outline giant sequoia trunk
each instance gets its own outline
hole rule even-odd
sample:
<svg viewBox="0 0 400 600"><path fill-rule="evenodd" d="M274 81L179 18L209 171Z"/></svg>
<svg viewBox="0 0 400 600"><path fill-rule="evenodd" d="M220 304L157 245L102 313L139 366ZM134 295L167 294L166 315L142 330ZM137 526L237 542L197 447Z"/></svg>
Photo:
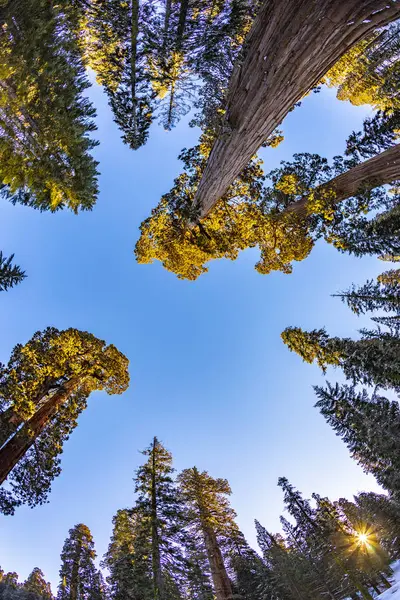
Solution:
<svg viewBox="0 0 400 600"><path fill-rule="evenodd" d="M12 434L14 434L18 427L23 423L23 419L14 413L13 407L8 407L4 412L0 414L0 448L2 447Z"/></svg>
<svg viewBox="0 0 400 600"><path fill-rule="evenodd" d="M228 88L225 118L221 133L215 142L207 162L194 202L202 217L206 216L260 147L293 107L351 47L362 39L375 28L394 20L400 16L400 2L395 0L279 0L264 0L247 40L244 60L234 71Z"/></svg>
<svg viewBox="0 0 400 600"><path fill-rule="evenodd" d="M0 484L3 483L11 471L23 457L50 421L57 413L62 405L66 403L72 394L78 389L82 382L82 378L75 377L63 385L61 389L53 394L35 413L15 434L0 450Z"/></svg>
<svg viewBox="0 0 400 600"><path fill-rule="evenodd" d="M206 548L207 556L209 564L215 592L216 600L232 600L233 596L231 583L224 564L222 554L214 530L208 525L204 523L202 527Z"/></svg>
<svg viewBox="0 0 400 600"><path fill-rule="evenodd" d="M23 423L24 419L16 413L13 406L10 406L0 414L0 449L17 430ZM30 398L30 400L36 407L45 400L45 399L51 392L55 392L62 383L57 383L52 379L48 378L40 388L38 392L34 398Z"/></svg>
<svg viewBox="0 0 400 600"><path fill-rule="evenodd" d="M357 194L357 192L369 190L382 185L391 183L400 178L400 145L399 143L378 155L354 167L348 171L336 177L325 184L318 187L314 190L314 194L318 195L331 190L335 191L335 202L338 203ZM305 215L308 198L306 195L300 200L288 206L287 211Z"/></svg>

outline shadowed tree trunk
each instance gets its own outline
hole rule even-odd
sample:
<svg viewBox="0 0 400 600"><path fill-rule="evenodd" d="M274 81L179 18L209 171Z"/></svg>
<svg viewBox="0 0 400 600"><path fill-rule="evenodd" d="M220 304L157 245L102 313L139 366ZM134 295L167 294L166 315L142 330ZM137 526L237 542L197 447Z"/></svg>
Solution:
<svg viewBox="0 0 400 600"><path fill-rule="evenodd" d="M221 552L215 533L211 527L204 523L202 527L211 574L217 600L232 600L233 596L231 583L226 570Z"/></svg>
<svg viewBox="0 0 400 600"><path fill-rule="evenodd" d="M71 574L70 595L69 600L78 600L79 584L79 571L82 549L82 537L83 536L79 535L76 546L75 556L74 556Z"/></svg>
<svg viewBox="0 0 400 600"><path fill-rule="evenodd" d="M134 134L136 137L138 128L137 119L137 111L136 88L136 76L137 46L139 26L139 0L132 0L131 7L131 57L130 61L131 79L132 110L132 117L134 130Z"/></svg>
<svg viewBox="0 0 400 600"><path fill-rule="evenodd" d="M234 69L227 95L225 121L222 126L222 132L215 142L209 157L194 200L201 217L206 216L260 147L293 107L351 47L377 27L387 24L400 16L400 2L393 0L287 0L265 0L246 41L244 61Z"/></svg>
<svg viewBox="0 0 400 600"><path fill-rule="evenodd" d="M391 183L400 178L400 143L372 158L367 160L315 189L314 194L323 193L330 190L335 191L335 202L338 203L357 194L361 190L369 190L382 185ZM305 215L308 198L306 195L298 201L288 206L286 211Z"/></svg>
<svg viewBox="0 0 400 600"><path fill-rule="evenodd" d="M0 450L0 484L4 482L8 475L11 471L26 453L49 422L57 413L62 405L66 403L72 394L79 388L83 381L82 377L75 377L63 385L61 389L53 394L15 434Z"/></svg>
<svg viewBox="0 0 400 600"><path fill-rule="evenodd" d="M15 433L19 427L25 420L15 412L14 406L10 406L0 414L0 448L4 445L11 435ZM52 392L54 392L63 384L61 383L55 387L54 381L50 380L43 385L36 396L32 401L35 406L44 401L46 397Z"/></svg>
<svg viewBox="0 0 400 600"><path fill-rule="evenodd" d="M163 581L161 567L160 546L158 530L157 501L156 476L156 471L155 456L157 441L154 437L153 444L152 462L151 483L151 514L152 544L152 564L154 588L154 600L163 600L164 595L163 590Z"/></svg>

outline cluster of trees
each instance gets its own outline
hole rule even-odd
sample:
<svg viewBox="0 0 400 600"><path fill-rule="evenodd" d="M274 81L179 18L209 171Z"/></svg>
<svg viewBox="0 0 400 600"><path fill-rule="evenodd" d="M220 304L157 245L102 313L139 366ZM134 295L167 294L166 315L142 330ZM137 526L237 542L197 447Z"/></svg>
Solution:
<svg viewBox="0 0 400 600"><path fill-rule="evenodd" d="M53 597L50 584L46 582L42 571L36 566L23 584L18 583L18 574L15 572L11 572L5 573L0 567L0 596L1 600L53 600Z"/></svg>
<svg viewBox="0 0 400 600"><path fill-rule="evenodd" d="M89 333L72 328L62 331L49 327L43 331L36 332L26 345L19 344L13 349L8 365L0 365L0 486L0 513L13 514L17 505L26 504L32 507L46 501L53 481L61 472L60 461L63 445L77 424L78 417L86 407L89 395L95 390L103 390L110 394L122 394L129 385L128 360L115 346L109 345Z"/></svg>
<svg viewBox="0 0 400 600"><path fill-rule="evenodd" d="M94 207L97 195L97 163L90 153L96 143L90 136L95 127L93 106L84 95L89 85L80 49L79 16L80 12L79 3L62 2L50 3L45 0L15 0L0 8L0 169L0 195L4 198L43 211L54 211L66 208L76 212ZM4 290L20 282L24 276L23 271L11 263L13 258L0 256L0 289Z"/></svg>
<svg viewBox="0 0 400 600"><path fill-rule="evenodd" d="M141 226L141 235L136 247L136 259L143 264L157 260L180 278L195 279L207 270L206 263L217 258L235 259L241 250L251 247L260 248L261 258L256 265L257 271L264 274L274 270L290 272L292 262L307 257L317 239L321 236L343 250L343 241L338 241L345 223L350 223L354 229L375 211L398 205L398 193L388 194L383 186L400 179L400 146L396 144L399 128L399 102L400 66L399 55L400 23L396 22L384 28L356 30L361 40L352 46L356 36L343 39L342 26L337 19L331 22L330 41L324 48L325 56L321 55L322 40L329 33L325 28L331 7L321 4L318 11L312 10L293 25L294 12L308 11L306 7L284 7L266 2L261 7L236 69L226 90L199 124L203 132L198 145L180 154L185 170ZM282 139L278 127L289 110L318 82L337 87L339 100L349 100L354 104L370 104L378 111L372 119L367 119L361 133L353 132L347 140L344 156L335 157L331 165L319 155L299 154L265 176L255 154L261 145L276 146ZM383 10L380 14L383 24L400 16L396 9L389 14ZM364 29L367 23L377 25L376 18L362 21ZM286 54L289 42L284 36L290 35L290 57ZM349 23L347 12L343 11L341 17ZM268 22L275 31L269 31Z"/></svg>
<svg viewBox="0 0 400 600"><path fill-rule="evenodd" d="M91 67L106 93L124 142L134 150L146 143L154 116L160 119L166 129L171 129L182 115L195 108L192 124L202 129L199 145L180 154L186 169L143 225L135 253L139 262L158 260L181 278L196 279L211 258L236 258L241 249L258 246L262 256L256 267L262 274L278 268L289 273L292 261L305 259L321 230L316 221L334 212L336 221L348 218L348 204L341 201L352 198L352 209L375 210L376 203L365 205L365 195L372 189L400 178L399 147L394 145L399 108L399 7L393 3L352 0L338 16L335 7L327 0L313 10L294 2L285 8L265 0L166 0L160 4L153 0L79 0L51 5L44 1L22 0L2 4L0 18L3 34L0 43L0 192L3 197L41 210L92 209L97 197L97 164L92 155L95 110L83 93L89 85L85 67ZM272 185L266 187L260 163L254 156L261 145L276 145L283 138L277 127L300 99L321 82L338 88L338 98L357 104L372 104L393 134L390 146L375 145L368 158L380 153L380 158L362 163L337 159L328 170L322 157L304 155L267 176ZM0 256L0 291L19 283L26 274L8 257ZM357 149L359 161L368 157ZM355 133L350 139L362 144Z"/></svg>
<svg viewBox="0 0 400 600"><path fill-rule="evenodd" d="M342 369L348 383L314 387L318 400L316 404L327 421L344 441L353 456L366 472L372 473L380 484L396 499L400 500L399 460L400 456L400 413L398 400L400 387L400 269L392 269L381 274L376 281L371 280L359 287L353 287L339 295L357 315L378 312L379 316L373 316L374 328L362 329L360 338L356 340L350 338L330 337L324 328L305 332L299 327L289 327L282 334L283 341L305 361L311 363L316 362L324 372L329 365Z"/></svg>
<svg viewBox="0 0 400 600"><path fill-rule="evenodd" d="M101 565L108 573L106 582L94 562L96 555L92 536L87 526L80 524L70 530L61 554L60 582L56 599L61 600L230 600L236 598L246 600L317 600L325 598L340 600L346 598L372 600L372 591L379 592L389 587L390 561L400 556L400 505L394 498L372 493L361 493L351 501L342 498L334 502L315 493L310 502L284 478L280 478L278 484L282 489L285 509L289 518L281 517L282 534L272 534L256 520L255 524L260 554L251 548L237 525L235 512L228 501L231 491L228 480L212 477L194 467L175 475L171 455L155 437L150 445L143 453L147 461L136 471L135 480L136 501L133 507L118 510L113 520L113 530L109 546ZM16 573L1 574L0 598L9 599L50 600L54 597L39 568L34 570L25 583L18 586Z"/></svg>
<svg viewBox="0 0 400 600"><path fill-rule="evenodd" d="M82 26L87 61L96 73L98 82L104 87L117 124L122 132L122 140L135 150L147 142L149 127L156 117L168 131L194 106L200 111L195 120L203 120L210 111L210 105L219 100L227 84L228 78L259 4L256 0L203 0L195 3L188 0L167 0L159 4L154 0L131 0L124 2L113 0L102 2L92 0L87 3Z"/></svg>
<svg viewBox="0 0 400 600"><path fill-rule="evenodd" d="M198 111L192 124L200 124L216 113L215 107L222 99L234 64L240 53L244 38L256 14L258 0L203 0L199 4L186 0L167 0L161 5L153 0L80 0L50 4L44 0L19 0L1 3L0 12L1 37L0 42L0 194L3 198L41 210L55 211L67 207L75 212L92 209L97 199L97 163L90 152L97 144L90 135L95 129L95 109L84 93L89 85L86 68L92 68L105 91L124 142L134 150L146 143L154 116L158 118L166 129L171 129L194 105ZM0 254L0 292L24 280L25 272L13 262L13 256L5 257Z"/></svg>

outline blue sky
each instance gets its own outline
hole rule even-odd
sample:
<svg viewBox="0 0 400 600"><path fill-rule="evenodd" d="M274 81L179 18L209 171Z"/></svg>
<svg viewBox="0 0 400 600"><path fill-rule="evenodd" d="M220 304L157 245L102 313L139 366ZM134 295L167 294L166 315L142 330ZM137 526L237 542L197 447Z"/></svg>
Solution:
<svg viewBox="0 0 400 600"><path fill-rule="evenodd" d="M251 543L255 546L254 517L273 531L278 529L283 500L276 483L279 476L286 476L309 497L314 490L333 499L367 489L378 490L373 478L365 476L315 408L312 386L325 380L317 368L303 363L282 344L279 333L289 324L310 328L326 326L331 334L352 336L365 323L330 294L380 273L385 265L372 258L354 259L321 242L306 261L296 264L292 275L259 275L253 267L257 259L257 250L245 251L236 262L220 261L210 264L210 271L195 282L181 281L158 264L136 265L133 250L140 223L169 188L182 167L176 157L182 148L196 144L198 133L183 120L170 134L154 126L147 146L134 153L123 145L104 96L96 85L89 91L98 109L97 157L100 162L100 196L94 211L76 216L66 212L47 214L3 202L0 229L3 252L12 253L29 276L21 286L0 295L3 334L0 341L0 361L6 362L15 343L26 342L35 331L51 325L61 329L71 327L86 330L115 345L130 358L131 387L122 397L95 393L64 450L61 475L54 483L49 504L31 510L23 507L12 517L0 517L0 565L7 570L16 570L23 580L36 565L40 567L56 589L58 582L59 555L69 528L82 521L91 528L99 556L105 552L111 531L111 520L117 509L133 504L133 473L143 459L139 453L156 434L173 454L177 470L195 465L216 477L227 477L233 490L232 503L238 514L238 523ZM329 158L343 150L347 134L359 127L369 110L337 101L333 90L323 90L322 94L310 95L284 122L285 141L276 149L263 150L266 171L300 151L317 152ZM331 382L341 378L338 372L329 373Z"/></svg>

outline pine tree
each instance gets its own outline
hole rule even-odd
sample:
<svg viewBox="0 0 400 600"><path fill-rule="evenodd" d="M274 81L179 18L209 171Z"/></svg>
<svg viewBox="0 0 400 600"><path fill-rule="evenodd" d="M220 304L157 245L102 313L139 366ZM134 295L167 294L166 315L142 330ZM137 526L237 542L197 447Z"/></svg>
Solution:
<svg viewBox="0 0 400 600"><path fill-rule="evenodd" d="M371 492L363 492L354 497L355 504L349 503L353 506L356 506L355 518L353 515L353 521L358 521L364 526L366 521L372 524L380 543L386 550L391 558L397 559L400 555L400 531L399 527L400 519L400 505L394 497L389 497L385 495ZM339 503L342 507L345 502L344 511L348 510L348 502L340 498Z"/></svg>
<svg viewBox="0 0 400 600"><path fill-rule="evenodd" d="M380 328L371 331L361 330L361 339L355 341L349 338L329 337L325 329L313 330L308 332L296 327L290 327L285 329L281 336L284 342L290 350L298 353L305 362L311 363L315 361L324 372L329 365L338 366L342 369L347 379L357 383L368 385L375 385L385 388L393 388L400 391L400 349L399 332L398 327L393 327L388 331L384 331Z"/></svg>
<svg viewBox="0 0 400 600"><path fill-rule="evenodd" d="M398 22L390 24L387 28L376 30L367 38L352 48L350 52L337 62L324 78L325 83L338 88L337 97L341 100L348 100L355 105L367 104L383 110L392 110L400 107L398 93L399 64L398 59L400 48L399 38L400 26Z"/></svg>
<svg viewBox="0 0 400 600"><path fill-rule="evenodd" d="M307 563L304 562L302 554L295 549L289 549L281 535L271 535L256 519L255 523L257 534L257 542L262 552L264 563L269 572L269 585L280 600L290 600L293 598L305 599L312 598L318 598L318 595L313 594L306 575L304 571L304 567Z"/></svg>
<svg viewBox="0 0 400 600"><path fill-rule="evenodd" d="M103 600L102 592L100 588L101 584L101 579L98 574L95 567L94 560L96 556L93 539L89 528L83 524L79 524L69 530L69 535L65 541L61 555L60 582L58 591L57 600Z"/></svg>
<svg viewBox="0 0 400 600"><path fill-rule="evenodd" d="M95 109L83 94L89 85L79 49L79 35L76 28L76 5L65 2L54 4L45 1L19 0L17 4L11 1L2 10L2 36L0 42L0 149L1 165L0 172L1 194L16 202L20 202L38 209L54 211L66 207L74 211L91 209L96 201L97 191L97 164L89 152L97 144L88 136L96 128L93 120Z"/></svg>
<svg viewBox="0 0 400 600"><path fill-rule="evenodd" d="M155 4L151 1L130 0L128 3L117 0L109 0L105 3L93 0L88 7L84 26L85 52L87 63L95 70L99 84L103 85L108 96L110 105L113 111L115 121L123 133L122 140L134 150L146 143L153 117L155 95L151 88L150 75L148 63L151 50L148 46L155 37L154 23L158 21Z"/></svg>
<svg viewBox="0 0 400 600"><path fill-rule="evenodd" d="M214 600L215 598L211 583L211 574L206 552L202 544L193 535L186 535L184 543L185 557L187 562L186 577L186 582L189 598L192 600Z"/></svg>
<svg viewBox="0 0 400 600"><path fill-rule="evenodd" d="M108 550L104 558L103 564L109 570L110 574L108 578L112 600L154 600L153 591L151 567L149 563L150 546L146 531L146 521L142 522L139 513L133 509L123 509L118 511L113 520L113 532Z"/></svg>
<svg viewBox="0 0 400 600"><path fill-rule="evenodd" d="M26 276L24 270L23 272L19 266L13 264L14 254L10 255L7 259L0 250L0 291L6 291L10 288L22 282Z"/></svg>
<svg viewBox="0 0 400 600"><path fill-rule="evenodd" d="M43 572L37 567L35 567L23 585L24 590L38 596L44 600L53 600L50 583L46 582L44 578Z"/></svg>
<svg viewBox="0 0 400 600"><path fill-rule="evenodd" d="M37 332L27 344L14 347L8 366L2 366L0 376L0 481L11 484L11 489L2 490L1 503L7 513L12 512L13 501L17 505L23 502L33 506L46 500L53 479L60 473L59 458L63 443L77 424L79 415L85 407L90 393L95 390L104 390L109 394L119 394L126 390L129 382L127 358L112 345L106 346L105 342L88 333L72 329L61 331L54 328L48 328L42 332Z"/></svg>
<svg viewBox="0 0 400 600"><path fill-rule="evenodd" d="M135 492L138 494L134 509L138 519L145 528L143 535L143 543L148 545L151 564L153 595L154 600L168 600L182 597L180 590L183 584L186 563L181 550L183 515L183 508L173 480L172 456L155 437L152 443L143 453L148 459L145 464L138 469L135 478Z"/></svg>
<svg viewBox="0 0 400 600"><path fill-rule="evenodd" d="M196 540L199 547L202 542L207 556L215 593L217 600L231 600L233 596L232 584L228 575L227 566L228 562L224 554L241 535L235 522L235 513L229 504L228 496L231 492L228 482L223 479L214 479L205 472L199 472L196 467L184 470L178 477L181 493L186 505L186 513L190 534Z"/></svg>
<svg viewBox="0 0 400 600"><path fill-rule="evenodd" d="M358 315L380 310L386 313L395 313L395 318L400 316L400 269L393 269L383 273L378 277L376 282L370 280L365 284L357 288L353 285L350 290L334 295L340 297L351 309L354 313Z"/></svg>
<svg viewBox="0 0 400 600"><path fill-rule="evenodd" d="M318 398L316 406L337 434L343 439L353 456L366 472L371 472L381 485L395 494L400 494L399 466L400 424L400 410L397 401L391 401L375 393L370 399L366 390L359 392L352 386L336 384L334 387L328 384L326 388L314 387Z"/></svg>

